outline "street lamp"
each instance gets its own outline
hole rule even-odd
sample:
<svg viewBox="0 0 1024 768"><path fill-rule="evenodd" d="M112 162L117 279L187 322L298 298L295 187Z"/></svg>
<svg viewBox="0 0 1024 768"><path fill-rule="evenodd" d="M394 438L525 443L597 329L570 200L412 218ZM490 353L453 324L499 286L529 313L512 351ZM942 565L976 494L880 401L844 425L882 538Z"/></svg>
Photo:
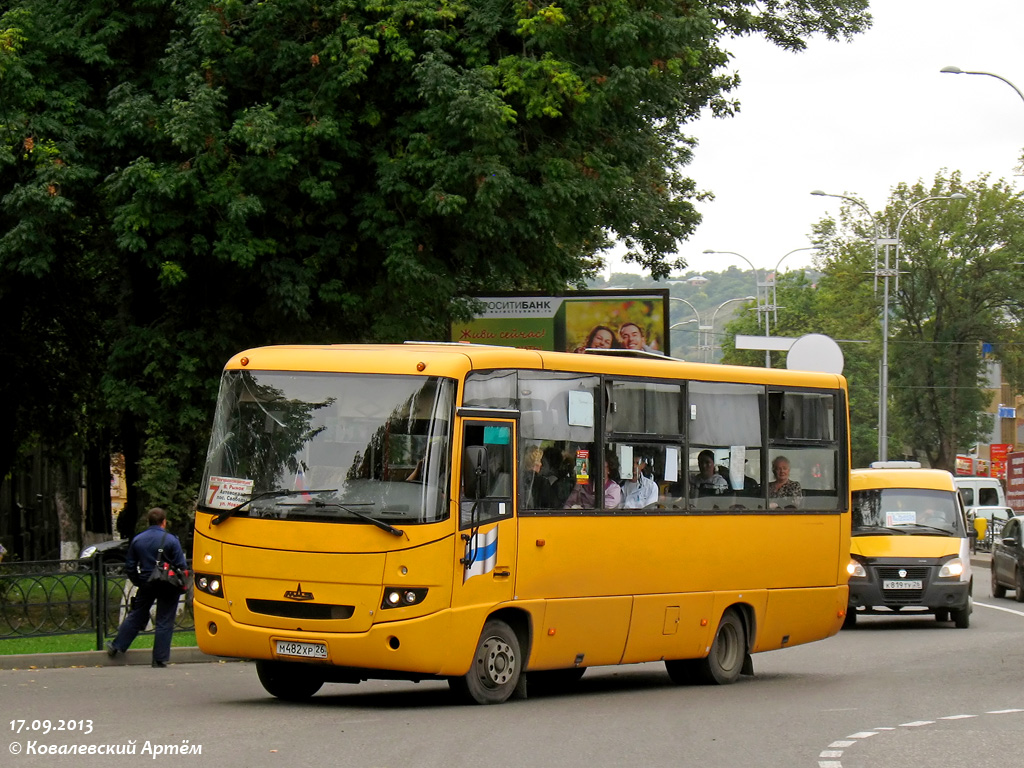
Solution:
<svg viewBox="0 0 1024 768"><path fill-rule="evenodd" d="M669 299L671 301L683 303L693 311L698 325L698 348L700 345L700 315L697 309L691 303L684 299L670 296ZM687 321L687 323L678 323L670 327L670 329L686 324L693 321ZM671 338L669 341L671 348Z"/></svg>
<svg viewBox="0 0 1024 768"><path fill-rule="evenodd" d="M787 253L779 259L774 270L771 275L770 284L772 291L771 303L769 308L772 312L774 321L778 324L777 313L777 277L779 269L783 260L794 253L809 250L817 250L820 246L817 244L814 245L795 249ZM769 282L766 275L766 283Z"/></svg>
<svg viewBox="0 0 1024 768"><path fill-rule="evenodd" d="M958 67L954 66L947 66L940 69L940 73L979 75L984 75L996 78L1002 81L1008 85L1024 100L1024 94L1009 80L997 74L983 71L968 71L962 70Z"/></svg>
<svg viewBox="0 0 1024 768"><path fill-rule="evenodd" d="M728 251L722 251L711 249L707 249L702 252L708 254L732 255L742 259L751 267L755 280L755 299L758 323L758 327L761 328L761 311L765 312L765 323L768 323L767 313L768 309L768 303L767 282L762 282L758 275L758 270L748 258L736 252ZM765 353L765 366L770 368L770 353L766 348ZM761 290L762 284L765 288L765 297L764 306L761 305ZM766 336L769 335L766 327Z"/></svg>
<svg viewBox="0 0 1024 768"><path fill-rule="evenodd" d="M1017 94L1024 101L1024 94L1014 83L1002 76L994 73L983 71L970 71L962 70L958 67L954 66L947 66L940 69L940 73L979 75L989 76L997 79L1009 85Z"/></svg>
<svg viewBox="0 0 1024 768"><path fill-rule="evenodd" d="M878 266L878 249L881 239L879 228L877 222L864 202L859 199L844 195L828 193L821 190L814 190L809 193L816 196L823 196L846 200L860 207L866 214L873 227L875 235L873 243L873 255L875 275L874 286L875 293L877 290Z"/></svg>
<svg viewBox="0 0 1024 768"><path fill-rule="evenodd" d="M810 195L832 197L845 200L857 206L864 211L872 225L874 231L873 246L873 274L874 278L873 291L877 294L879 276L884 277L884 302L885 308L883 320L883 360L887 360L888 289L891 274L888 268L888 258L890 238L882 239L878 223L865 203L860 199L844 195L828 193L821 190L812 190ZM879 459L884 459L887 452L887 443L884 437L883 426L887 419L883 398L882 371L880 371L878 414L878 449ZM880 269L878 248L883 244L886 246L885 270Z"/></svg>
<svg viewBox="0 0 1024 768"><path fill-rule="evenodd" d="M718 305L712 315L711 323L707 328L707 339L709 348L712 353L710 362L714 362L713 354L714 346L714 340L711 338L714 333L715 324L718 312L725 306L733 302L754 300L756 304L757 296L747 296L743 297L739 297L727 300ZM705 362L708 362L707 355L705 355Z"/></svg>
<svg viewBox="0 0 1024 768"><path fill-rule="evenodd" d="M888 248L885 269L882 333L883 338L880 389L879 454L879 460L886 461L888 444L887 434L888 426L888 348L889 326L889 275ZM895 273L898 287L899 239L899 233L906 216L913 210L923 204L931 201L950 200L961 200L966 199L966 195L958 192L948 196L930 196L914 202L903 212L898 221L895 238L896 266Z"/></svg>

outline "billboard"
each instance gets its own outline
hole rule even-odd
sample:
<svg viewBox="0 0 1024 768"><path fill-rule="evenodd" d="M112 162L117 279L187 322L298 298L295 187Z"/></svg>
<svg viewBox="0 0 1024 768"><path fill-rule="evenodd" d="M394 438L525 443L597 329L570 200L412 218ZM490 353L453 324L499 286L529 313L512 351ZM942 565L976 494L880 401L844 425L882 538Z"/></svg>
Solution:
<svg viewBox="0 0 1024 768"><path fill-rule="evenodd" d="M1013 452L1008 454L1006 462L1007 470L1005 485L1007 504L1014 509L1015 514L1024 514L1024 452Z"/></svg>
<svg viewBox="0 0 1024 768"><path fill-rule="evenodd" d="M522 294L496 294L476 299L483 303L483 312L467 322L452 322L451 341L489 344L552 351L581 352L589 346L640 350L661 354L669 354L669 290L629 290L579 291L556 295Z"/></svg>

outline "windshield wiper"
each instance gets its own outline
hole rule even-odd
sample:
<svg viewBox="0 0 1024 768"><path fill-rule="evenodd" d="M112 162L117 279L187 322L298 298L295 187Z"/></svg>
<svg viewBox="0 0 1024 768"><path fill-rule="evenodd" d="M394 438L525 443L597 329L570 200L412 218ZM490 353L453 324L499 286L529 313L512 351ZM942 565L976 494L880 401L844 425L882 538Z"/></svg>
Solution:
<svg viewBox="0 0 1024 768"><path fill-rule="evenodd" d="M884 526L862 526L853 531L851 535L898 535L896 534L904 535L905 531L900 530Z"/></svg>
<svg viewBox="0 0 1024 768"><path fill-rule="evenodd" d="M335 507L366 521L397 537L405 535L404 531L393 526L368 514L353 509L351 505L346 505L335 502L327 502L314 500L313 505L318 508Z"/></svg>
<svg viewBox="0 0 1024 768"><path fill-rule="evenodd" d="M260 493L253 496L241 503L223 512L211 521L214 526L220 524L253 502L261 499L286 497L291 495L310 494L336 493L338 489L314 489L310 490L302 489L279 489Z"/></svg>

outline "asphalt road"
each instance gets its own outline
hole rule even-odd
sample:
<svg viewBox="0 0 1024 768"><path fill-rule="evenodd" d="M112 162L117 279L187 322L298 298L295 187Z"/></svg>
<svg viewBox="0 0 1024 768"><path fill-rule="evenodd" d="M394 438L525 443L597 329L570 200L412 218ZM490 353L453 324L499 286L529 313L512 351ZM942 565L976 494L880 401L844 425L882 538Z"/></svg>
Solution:
<svg viewBox="0 0 1024 768"><path fill-rule="evenodd" d="M0 724L7 732L0 746L4 766L183 764L239 768L330 766L361 768L517 766L596 768L619 766L691 766L703 768L853 768L961 766L992 768L1019 765L1024 732L1024 604L989 597L987 571L977 573L971 628L961 631L928 617L867 617L828 641L754 656L755 676L726 687L675 687L659 663L592 669L574 690L490 707L456 705L444 683L368 682L356 686L328 685L308 703L288 705L266 696L251 664L242 662L176 663L162 670L136 665L0 671ZM82 744L135 754L38 754L41 748L69 749ZM202 751L184 756L164 753L167 746Z"/></svg>

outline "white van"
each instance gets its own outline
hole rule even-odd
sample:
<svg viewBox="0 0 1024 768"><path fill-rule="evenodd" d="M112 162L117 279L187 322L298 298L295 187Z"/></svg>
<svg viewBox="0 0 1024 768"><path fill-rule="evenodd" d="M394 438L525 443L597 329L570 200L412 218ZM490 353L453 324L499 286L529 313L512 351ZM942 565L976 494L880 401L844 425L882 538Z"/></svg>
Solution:
<svg viewBox="0 0 1024 768"><path fill-rule="evenodd" d="M998 478L975 476L958 476L953 479L963 501L964 507L994 506L1003 507L1007 506L1004 490L1001 482Z"/></svg>

